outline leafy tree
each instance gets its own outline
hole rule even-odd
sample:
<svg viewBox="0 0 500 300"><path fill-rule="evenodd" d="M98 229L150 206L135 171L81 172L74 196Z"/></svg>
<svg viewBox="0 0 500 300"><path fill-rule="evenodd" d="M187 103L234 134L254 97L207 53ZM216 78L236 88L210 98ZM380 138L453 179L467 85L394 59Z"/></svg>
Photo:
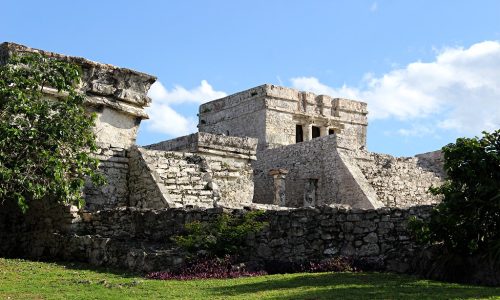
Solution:
<svg viewBox="0 0 500 300"><path fill-rule="evenodd" d="M431 188L432 193L443 196L443 201L437 205L428 222L419 221L414 219L410 223L410 227L421 241L434 243L439 242L443 243L446 248L457 254L471 254L482 251L493 251L499 253L500 247L500 129L491 133L483 132L483 138L458 138L456 143L447 145L442 149L445 161L444 167L448 176L447 180L442 186Z"/></svg>
<svg viewBox="0 0 500 300"><path fill-rule="evenodd" d="M25 54L9 58L0 68L0 203L7 201L15 201L24 212L31 202L43 199L66 204L83 204L82 191L86 178L90 177L95 184L103 183L103 177L97 172L98 160L92 157L92 152L97 150L93 128L96 116L86 113L83 106L84 96L76 91L76 87L79 82L81 72L78 66L65 62L45 57L39 54ZM52 98L47 96L47 88L57 91Z"/></svg>

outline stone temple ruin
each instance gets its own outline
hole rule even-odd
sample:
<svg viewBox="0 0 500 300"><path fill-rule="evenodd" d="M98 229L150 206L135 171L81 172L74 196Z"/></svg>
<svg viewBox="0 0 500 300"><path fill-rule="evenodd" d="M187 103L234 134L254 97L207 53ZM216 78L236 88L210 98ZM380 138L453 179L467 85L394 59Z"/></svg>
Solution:
<svg viewBox="0 0 500 300"><path fill-rule="evenodd" d="M426 193L429 187L439 183L443 177L439 153L426 153L413 158L395 158L366 151L367 105L362 102L315 94L272 85L264 85L201 105L199 111L199 133L135 149L148 164L147 171L141 168L136 174L135 161L131 166L131 178L152 171L157 182L140 183L140 186L157 186L157 195L163 195L163 200L146 203L141 203L142 207L171 207L178 205L243 207L252 204L272 204L284 207L293 207L344 204L357 208L404 207L435 203L438 199ZM198 166L188 167L189 179L182 170L189 153L200 158ZM145 198L140 194L131 190L131 197ZM134 179L134 185L140 181Z"/></svg>
<svg viewBox="0 0 500 300"><path fill-rule="evenodd" d="M403 224L409 215L427 215L429 208L419 206L437 203L440 199L427 193L428 188L444 181L441 152L432 152L410 157L399 158L367 151L366 144L368 108L366 103L323 95L267 84L203 104L199 109L199 132L186 136L142 147L135 144L138 125L148 117L144 109L151 103L146 93L157 78L140 72L87 60L34 49L11 43L2 43L0 47L0 63L15 53L35 52L78 64L83 69L83 79L79 89L86 97L87 109L98 114L95 131L100 149L101 168L109 183L102 187L87 186L85 190L86 208L79 210L74 207L48 210L32 208L26 216L10 213L5 207L0 214L0 256L16 253L31 257L51 257L85 260L95 264L114 265L142 271L168 267L179 263L180 258L163 243L187 222L197 219L209 219L223 210L234 212L251 209L266 209L271 226L266 233L254 238L252 244L258 257L294 260L343 254L381 259L387 268L404 271L416 246L409 239ZM54 92L47 88L47 97L54 97Z"/></svg>

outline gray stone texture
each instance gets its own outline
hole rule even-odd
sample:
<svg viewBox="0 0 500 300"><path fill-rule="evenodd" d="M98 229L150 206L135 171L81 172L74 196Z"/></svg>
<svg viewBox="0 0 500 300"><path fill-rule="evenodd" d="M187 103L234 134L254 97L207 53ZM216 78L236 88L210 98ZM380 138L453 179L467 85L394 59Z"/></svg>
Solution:
<svg viewBox="0 0 500 300"><path fill-rule="evenodd" d="M385 206L394 207L409 207L417 205L426 205L440 203L441 197L432 195L428 191L431 186L438 186L442 184L444 177L442 166L442 155L439 151L431 153L419 155L415 157L393 157L389 155L359 151L357 154L357 162L365 177L376 192L378 198ZM434 161L426 158L431 155Z"/></svg>
<svg viewBox="0 0 500 300"><path fill-rule="evenodd" d="M136 149L132 153L130 184L130 203L134 206L154 208L169 207L201 207L208 208L219 206L240 208L251 204L253 195L253 173L250 162L255 159L257 140L250 138L231 137L206 133L197 133L191 135ZM159 195L163 196L162 200L158 200Z"/></svg>
<svg viewBox="0 0 500 300"><path fill-rule="evenodd" d="M39 208L23 215L11 209L0 209L0 218L6 222L0 222L0 256L23 256L36 259L53 258L91 262L92 264L119 267L137 271L165 270L176 266L183 262L185 254L169 241L171 237L182 232L185 224L196 220L203 221L213 220L224 212L242 217L248 210L225 210L221 208L188 210L184 209L145 209L126 207L90 212L78 211L75 207L59 207ZM262 231L248 237L247 242L250 250L246 253L249 260L260 261L264 260L293 261L316 260L341 255L368 259L380 263L386 270L401 272L409 271L412 260L419 248L412 240L406 228L408 218L415 215L421 218L428 218L431 207L425 206L408 209L386 208L375 210L364 210L325 206L313 208L302 208L282 210L268 210L262 218L270 224Z"/></svg>

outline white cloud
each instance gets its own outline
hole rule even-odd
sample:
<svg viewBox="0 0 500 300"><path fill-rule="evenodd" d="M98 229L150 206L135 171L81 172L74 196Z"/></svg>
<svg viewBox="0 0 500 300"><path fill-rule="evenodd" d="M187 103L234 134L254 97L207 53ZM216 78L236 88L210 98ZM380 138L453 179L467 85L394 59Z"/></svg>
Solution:
<svg viewBox="0 0 500 300"><path fill-rule="evenodd" d="M436 137L436 130L434 127L422 124L412 124L410 128L404 128L397 130L397 134L402 136L409 137L418 137L431 136Z"/></svg>
<svg viewBox="0 0 500 300"><path fill-rule="evenodd" d="M185 135L196 132L197 121L191 117L186 117L178 113L173 109L169 106L165 104L156 104L155 105L153 101L152 107L146 109L149 115L150 119L144 122L144 126L149 130L153 131L167 134L175 137Z"/></svg>
<svg viewBox="0 0 500 300"><path fill-rule="evenodd" d="M292 85L296 88L334 96L362 100L369 103L370 120L379 119L396 118L400 120L421 120L432 117L441 120L435 125L442 129L454 129L461 133L476 134L483 130L491 130L500 128L500 42L494 41L486 41L472 45L470 48L448 48L440 51L433 62L414 62L403 68L395 69L381 76L365 75L362 86L356 87L343 86L339 88L329 87L313 77L291 78ZM409 135L411 130L407 132L403 130L400 134Z"/></svg>
<svg viewBox="0 0 500 300"><path fill-rule="evenodd" d="M197 131L197 121L194 117L182 115L173 109L170 105L183 104L196 104L194 110L198 109L197 105L205 102L226 96L225 92L214 90L210 84L206 80L202 80L199 86L189 90L181 86L176 86L170 91L165 88L159 81L153 84L150 89L148 95L152 100L152 105L145 109L151 119L144 121L143 125L146 130L163 133L175 137L192 133Z"/></svg>
<svg viewBox="0 0 500 300"><path fill-rule="evenodd" d="M177 85L170 91L163 86L161 82L157 82L152 85L148 94L154 101L159 102L166 104L189 103L193 103L200 104L212 100L224 97L228 94L222 91L216 91L206 80L202 80L199 86L189 90L181 86Z"/></svg>

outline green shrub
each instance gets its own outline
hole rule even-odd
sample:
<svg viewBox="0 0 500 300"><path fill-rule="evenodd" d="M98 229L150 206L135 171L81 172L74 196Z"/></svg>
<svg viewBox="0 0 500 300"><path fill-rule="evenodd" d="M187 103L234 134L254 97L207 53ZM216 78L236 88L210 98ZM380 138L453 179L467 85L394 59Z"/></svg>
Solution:
<svg viewBox="0 0 500 300"><path fill-rule="evenodd" d="M184 234L172 237L176 244L184 249L191 254L196 255L202 253L208 256L222 257L226 255L241 255L246 247L246 240L249 235L260 231L269 224L258 219L263 215L264 211L253 211L247 213L241 217L235 216L225 213L222 214L214 220L210 222L204 222L196 221L186 224Z"/></svg>
<svg viewBox="0 0 500 300"><path fill-rule="evenodd" d="M458 138L456 143L447 145L442 149L445 161L444 166L448 177L445 183L439 187L434 187L430 189L432 193L443 196L443 201L432 211L429 221L410 220L409 228L422 243L441 243L452 253L468 255L480 252L493 252L500 253L500 129L490 133L484 132L483 138Z"/></svg>

